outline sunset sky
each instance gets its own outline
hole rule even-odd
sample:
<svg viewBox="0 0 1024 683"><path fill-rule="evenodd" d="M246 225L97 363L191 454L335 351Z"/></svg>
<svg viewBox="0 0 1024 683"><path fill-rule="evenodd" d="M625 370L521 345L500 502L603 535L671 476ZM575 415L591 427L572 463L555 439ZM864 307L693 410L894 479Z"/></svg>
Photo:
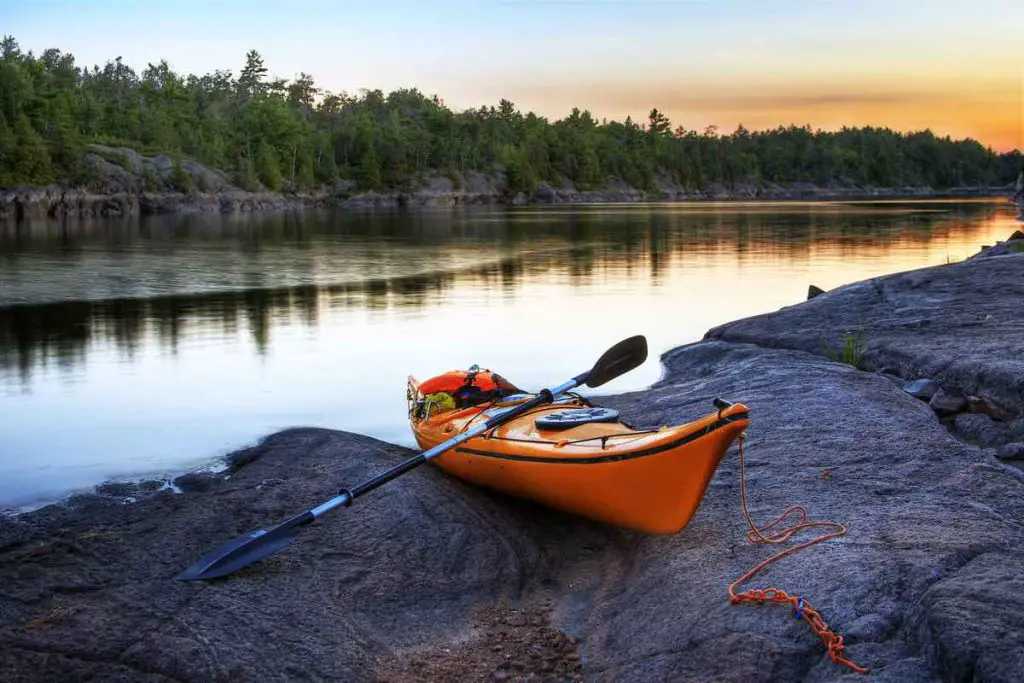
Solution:
<svg viewBox="0 0 1024 683"><path fill-rule="evenodd" d="M458 109L510 99L522 110L560 119L575 105L608 119L645 118L651 107L658 107L677 124L699 129L712 124L730 132L740 123L751 129L808 123L815 127L878 125L903 130L929 128L940 134L975 138L999 151L1024 147L1024 3L1020 0L927 1L683 0L413 0L196 1L82 0L73 2L0 0L0 33L13 34L27 51L59 47L91 67L119 55L139 71L163 57L178 71L203 73L220 68L239 72L248 48L260 51L273 75L290 79L305 70L324 88L355 93L362 88L416 87Z"/></svg>

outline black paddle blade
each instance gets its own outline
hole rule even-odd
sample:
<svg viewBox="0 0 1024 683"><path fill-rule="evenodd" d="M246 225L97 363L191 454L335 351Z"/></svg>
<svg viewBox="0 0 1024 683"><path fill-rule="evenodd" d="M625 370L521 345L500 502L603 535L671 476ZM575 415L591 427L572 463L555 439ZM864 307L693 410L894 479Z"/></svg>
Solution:
<svg viewBox="0 0 1024 683"><path fill-rule="evenodd" d="M292 542L299 534L304 526L315 519L308 511L269 528L257 530L228 542L208 553L177 576L178 580L205 580L225 576L272 555Z"/></svg>
<svg viewBox="0 0 1024 683"><path fill-rule="evenodd" d="M600 357L591 370L585 382L588 387L598 387L641 365L647 359L648 351L647 340L642 334L624 340L609 349Z"/></svg>

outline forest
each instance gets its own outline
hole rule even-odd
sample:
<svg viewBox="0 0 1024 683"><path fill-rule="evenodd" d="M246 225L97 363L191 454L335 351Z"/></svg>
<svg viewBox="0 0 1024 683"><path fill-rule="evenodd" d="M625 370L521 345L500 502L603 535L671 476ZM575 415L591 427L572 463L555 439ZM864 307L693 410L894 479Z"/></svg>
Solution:
<svg viewBox="0 0 1024 683"><path fill-rule="evenodd" d="M645 121L602 121L576 108L557 121L519 111L511 101L453 112L438 96L428 96L414 89L360 91L358 95L321 89L306 72L291 80L272 78L259 52L249 51L239 74L222 69L200 76L175 73L165 61L147 65L140 73L117 57L100 68L77 65L74 56L54 48L37 55L21 49L15 37L5 36L0 44L0 185L89 184L91 168L83 162L89 143L129 147L141 153L193 159L228 172L240 188L271 191L328 185L340 179L354 180L360 189L411 188L426 172L445 173L455 180L470 170L492 175L504 173L507 193L532 190L539 181L571 180L579 189L597 189L612 175L639 189L651 189L658 174L689 189L704 189L711 183L839 183L891 187L915 185L941 189L955 186L1002 185L1012 182L1024 165L1020 150L999 154L972 139L955 140L925 131L903 132L874 127L822 131L795 124L757 132L742 127L724 135L711 126L699 131L676 126L654 107ZM182 174L179 189L191 189L188 174Z"/></svg>

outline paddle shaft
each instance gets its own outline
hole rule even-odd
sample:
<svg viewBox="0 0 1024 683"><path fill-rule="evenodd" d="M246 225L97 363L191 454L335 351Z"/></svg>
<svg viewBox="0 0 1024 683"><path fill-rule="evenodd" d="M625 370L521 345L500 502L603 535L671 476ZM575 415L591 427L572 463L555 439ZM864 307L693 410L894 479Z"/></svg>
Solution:
<svg viewBox="0 0 1024 683"><path fill-rule="evenodd" d="M532 399L516 406L507 411L494 416L486 422L461 433L454 437L397 465L391 469L350 489L343 490L336 496L316 507L293 518L296 525L308 523L328 512L342 505L348 506L358 497L384 484L476 436L525 413L538 406L551 402L558 396L585 382L590 373L588 371L552 389L543 389Z"/></svg>
<svg viewBox="0 0 1024 683"><path fill-rule="evenodd" d="M355 498L407 472L459 444L515 418L538 406L553 402L556 397L579 385L597 387L640 365L647 357L647 341L641 334L622 341L607 350L589 370L552 389L543 389L529 401L501 410L484 423L470 429L438 445L351 489L342 490L338 495L318 506L305 511L271 527L257 530L223 544L205 555L177 576L182 580L210 579L225 576L275 553L293 541L304 527L331 510L341 505L350 506Z"/></svg>

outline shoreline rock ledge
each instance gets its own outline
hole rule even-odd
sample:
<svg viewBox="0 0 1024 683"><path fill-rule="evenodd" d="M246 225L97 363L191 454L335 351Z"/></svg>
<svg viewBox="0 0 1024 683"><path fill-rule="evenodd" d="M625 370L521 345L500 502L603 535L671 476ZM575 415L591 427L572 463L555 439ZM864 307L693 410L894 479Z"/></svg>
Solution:
<svg viewBox="0 0 1024 683"><path fill-rule="evenodd" d="M225 172L187 158L174 159L167 155L146 156L126 147L89 144L83 162L90 179L74 185L22 186L0 187L0 223L52 219L167 214L224 213L307 210L331 207L359 211L410 209L482 204L556 204L657 201L796 200L846 200L876 198L930 198L1015 197L1013 186L966 186L937 189L921 185L882 187L835 181L821 186L807 182L795 182L782 185L769 182L712 183L703 189L685 188L663 174L656 175L647 191L633 187L620 178L609 176L597 187L582 190L566 179L556 184L541 181L529 192L510 193L504 172L490 175L475 171L441 173L433 170L402 186L368 191L349 178L316 187L299 188L287 182L277 193L257 182L242 189Z"/></svg>
<svg viewBox="0 0 1024 683"><path fill-rule="evenodd" d="M408 450L363 436L324 429L287 429L233 456L228 471L193 482L186 493L159 491L130 506L99 496L85 496L0 522L0 681L107 680L626 681L942 681L1019 682L1024 676L1024 471L951 430L923 396L958 390L1005 411L999 419L978 411L1010 435L1024 410L1023 254L1009 254L902 273L837 288L791 307L717 327L704 340L664 353L665 377L646 391L600 398L640 426L674 423L705 415L717 395L751 407L746 474L751 515L763 525L792 503L805 504L812 519L844 523L848 534L784 558L740 589L775 587L804 598L844 640L845 656L872 671L863 677L830 660L820 640L786 607L729 604L727 584L780 548L748 544L739 493L736 450L724 459L694 520L678 535L658 538L617 530L464 485L431 467L420 468L316 524L289 549L230 578L206 584L177 582L174 575L221 540L283 518L411 455ZM865 343L845 343L856 332Z"/></svg>

